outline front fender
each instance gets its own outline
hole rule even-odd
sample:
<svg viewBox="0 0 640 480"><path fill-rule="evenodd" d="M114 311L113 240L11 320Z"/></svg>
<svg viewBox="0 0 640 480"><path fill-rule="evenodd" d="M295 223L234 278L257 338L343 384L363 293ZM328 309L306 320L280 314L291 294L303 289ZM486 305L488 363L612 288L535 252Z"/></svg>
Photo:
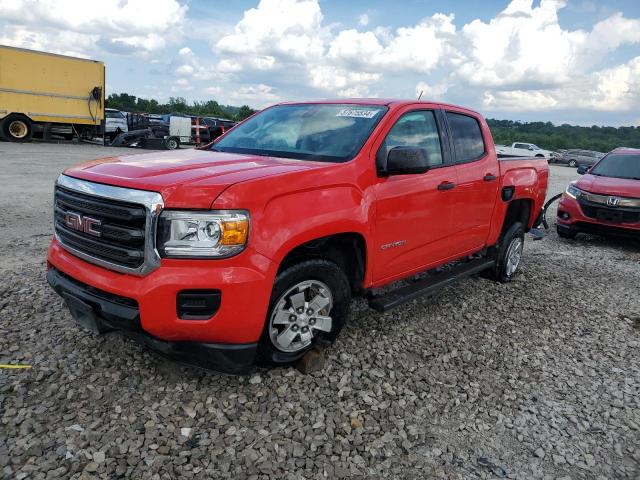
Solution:
<svg viewBox="0 0 640 480"><path fill-rule="evenodd" d="M360 191L351 185L335 185L318 189L287 193L273 198L267 202L260 215L255 217L255 227L252 231L252 244L256 250L272 260L278 263L294 248L311 240L335 234L351 232L361 234L365 239L369 237L370 213L368 205Z"/></svg>

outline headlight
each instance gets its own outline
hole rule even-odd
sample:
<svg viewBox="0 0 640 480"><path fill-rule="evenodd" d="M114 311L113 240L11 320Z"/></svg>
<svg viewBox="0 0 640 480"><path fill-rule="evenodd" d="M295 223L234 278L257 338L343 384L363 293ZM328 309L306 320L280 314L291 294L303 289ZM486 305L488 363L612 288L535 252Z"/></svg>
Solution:
<svg viewBox="0 0 640 480"><path fill-rule="evenodd" d="M247 212L241 211L178 211L166 210L160 215L157 234L157 248L162 257L175 258L217 258L233 256L243 250L247 243L249 227L249 216Z"/></svg>
<svg viewBox="0 0 640 480"><path fill-rule="evenodd" d="M576 199L580 196L581 192L581 190L576 187L572 184L569 184L566 189L565 193L572 198Z"/></svg>

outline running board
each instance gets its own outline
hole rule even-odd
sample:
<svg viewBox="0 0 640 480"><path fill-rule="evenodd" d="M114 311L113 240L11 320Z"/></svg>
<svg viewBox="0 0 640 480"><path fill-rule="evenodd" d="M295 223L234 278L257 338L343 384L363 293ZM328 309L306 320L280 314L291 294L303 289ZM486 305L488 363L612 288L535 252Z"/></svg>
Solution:
<svg viewBox="0 0 640 480"><path fill-rule="evenodd" d="M433 275L406 286L400 287L387 293L369 298L369 307L381 313L383 313L391 309L421 296L432 295L442 288L452 284L464 278L492 267L496 264L493 259L479 258L455 266L447 271L433 274Z"/></svg>

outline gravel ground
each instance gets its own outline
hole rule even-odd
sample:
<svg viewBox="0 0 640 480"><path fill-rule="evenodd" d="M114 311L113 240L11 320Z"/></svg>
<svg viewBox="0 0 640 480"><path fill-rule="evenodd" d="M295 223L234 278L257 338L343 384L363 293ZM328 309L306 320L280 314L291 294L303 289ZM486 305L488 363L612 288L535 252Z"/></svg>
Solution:
<svg viewBox="0 0 640 480"><path fill-rule="evenodd" d="M33 364L31 370L0 370L0 479L77 478L171 479L176 478L450 478L593 479L640 478L640 266L640 246L627 242L582 236L575 241L560 240L553 231L542 241L527 240L522 273L508 286L475 277L445 290L435 298L418 300L384 315L374 314L363 301L355 303L351 320L334 346L328 350L325 371L304 376L292 368L257 371L248 377L223 376L176 365L115 334L97 337L76 329L65 307L44 281L45 253L50 234L51 184L61 168L82 158L102 157L107 150L94 146L0 144L1 171L0 216L0 363ZM576 171L553 165L550 195L561 191Z"/></svg>

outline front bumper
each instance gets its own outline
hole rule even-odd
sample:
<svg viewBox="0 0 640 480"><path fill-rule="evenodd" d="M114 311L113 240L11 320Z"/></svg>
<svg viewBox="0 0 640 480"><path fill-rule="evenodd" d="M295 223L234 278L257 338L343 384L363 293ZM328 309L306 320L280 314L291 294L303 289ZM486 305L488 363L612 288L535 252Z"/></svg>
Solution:
<svg viewBox="0 0 640 480"><path fill-rule="evenodd" d="M66 299L76 319L84 314L95 319L95 331L121 331L136 337L154 349L185 362L234 373L247 368L247 361L253 364L256 346L263 329L273 282L277 268L271 260L249 249L230 259L216 260L162 260L160 268L143 277L118 273L86 262L72 255L53 239L48 252L48 281ZM218 289L221 295L220 307L211 318L203 320L191 320L179 318L176 301L179 292L196 289Z"/></svg>
<svg viewBox="0 0 640 480"><path fill-rule="evenodd" d="M584 233L600 235L610 235L621 236L640 239L640 223L616 223L603 221L586 216L580 207L578 201L564 194L558 206L557 225L559 229L569 234L574 233ZM564 218L567 214L569 218Z"/></svg>
<svg viewBox="0 0 640 480"><path fill-rule="evenodd" d="M71 279L53 267L47 273L47 281L57 293L64 298L74 319L83 327L95 333L105 333L111 331L117 331L125 334L163 355L182 363L231 374L241 374L249 372L254 364L257 347L257 343L239 344L221 344L194 342L174 342L164 341L148 334L141 327L138 307L135 301L99 290Z"/></svg>

